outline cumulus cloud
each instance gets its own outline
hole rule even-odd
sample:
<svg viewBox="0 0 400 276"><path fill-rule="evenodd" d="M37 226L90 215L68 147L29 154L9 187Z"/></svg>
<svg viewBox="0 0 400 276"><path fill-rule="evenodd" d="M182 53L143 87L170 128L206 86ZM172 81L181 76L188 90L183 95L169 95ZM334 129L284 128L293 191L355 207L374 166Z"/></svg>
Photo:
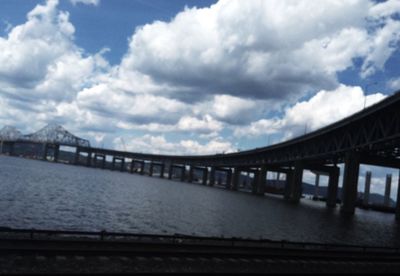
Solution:
<svg viewBox="0 0 400 276"><path fill-rule="evenodd" d="M122 129L131 130L143 130L151 132L157 132L161 133L170 132L174 132L195 133L201 135L208 135L217 133L222 130L224 124L214 119L211 115L206 115L202 118L198 118L190 116L184 116L175 124L170 124L150 123L146 124L128 123L121 121L116 125Z"/></svg>
<svg viewBox="0 0 400 276"><path fill-rule="evenodd" d="M397 91L400 90L400 78L395 78L390 80L389 80L387 84L388 87Z"/></svg>
<svg viewBox="0 0 400 276"><path fill-rule="evenodd" d="M92 81L100 71L108 70L108 64L100 54L92 56L85 56L83 50L74 44L75 27L69 22L69 14L57 10L58 0L48 0L45 5L38 5L27 15L27 22L11 29L6 38L0 37L0 61L2 65L0 69L0 82L1 86L0 93L10 98L30 102L37 102L48 100L60 102L65 100L72 101L80 90L87 85L91 85Z"/></svg>
<svg viewBox="0 0 400 276"><path fill-rule="evenodd" d="M185 93L178 93L169 96L182 98L183 94L191 93L190 101L197 101L210 94L226 94L243 98L270 99L289 99L293 102L309 90L327 89L337 86L336 74L353 66L354 59L358 57L365 59L361 76L366 77L383 68L384 64L392 53L400 32L398 22L390 18L396 11L389 12L389 8L398 5L393 2L381 6L368 1L357 0L351 1L258 1L222 0L210 7L199 9L195 8L187 9L180 13L170 22L155 22L139 28L131 38L129 51L121 63L121 71L140 71L158 82L186 88ZM375 19L384 24L378 27ZM303 16L313 10L312 16Z"/></svg>
<svg viewBox="0 0 400 276"><path fill-rule="evenodd" d="M168 142L163 135L160 136L145 135L141 137L130 137L125 140L125 146L119 137L114 139L113 141L115 148L122 150L126 147L128 151L148 153L174 155L180 154L189 155L198 155L213 154L225 152L227 153L235 151L230 142L220 140L218 138L211 140L204 144L202 144L197 141L188 139L175 142Z"/></svg>
<svg viewBox="0 0 400 276"><path fill-rule="evenodd" d="M373 94L366 96L360 87L355 87L340 85L337 89L330 91L323 90L319 92L309 100L296 103L295 105L286 109L282 118L264 119L254 122L247 127L241 127L235 128L234 133L237 137L248 136L258 136L267 134L284 133L284 139L291 138L302 134L306 131L309 132L335 122L363 109L365 104L366 107L378 102L387 97L380 93Z"/></svg>
<svg viewBox="0 0 400 276"><path fill-rule="evenodd" d="M88 5L92 5L96 6L99 5L100 1L101 0L70 0L73 5L79 4L79 3Z"/></svg>

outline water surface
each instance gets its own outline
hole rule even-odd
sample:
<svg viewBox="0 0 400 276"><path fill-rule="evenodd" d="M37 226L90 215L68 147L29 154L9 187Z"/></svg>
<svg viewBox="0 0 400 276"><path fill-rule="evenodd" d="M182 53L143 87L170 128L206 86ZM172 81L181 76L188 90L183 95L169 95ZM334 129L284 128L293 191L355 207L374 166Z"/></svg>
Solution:
<svg viewBox="0 0 400 276"><path fill-rule="evenodd" d="M338 208L331 210L326 209L323 203L303 199L299 205L291 204L278 197L272 196L259 197L248 194L158 178L118 172L4 156L0 156L0 225L16 228L32 228L41 229L98 231L102 230L124 232L160 234L193 234L201 236L214 236L260 238L280 240L371 245L400 246L400 224L396 223L394 215L357 209L354 218L346 218L340 215Z"/></svg>

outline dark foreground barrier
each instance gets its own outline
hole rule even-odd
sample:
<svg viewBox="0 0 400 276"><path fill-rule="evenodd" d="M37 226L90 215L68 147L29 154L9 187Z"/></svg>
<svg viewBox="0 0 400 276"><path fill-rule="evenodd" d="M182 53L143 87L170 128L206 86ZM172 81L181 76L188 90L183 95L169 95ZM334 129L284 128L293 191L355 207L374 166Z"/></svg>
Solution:
<svg viewBox="0 0 400 276"><path fill-rule="evenodd" d="M182 235L158 235L98 232L29 230L0 228L0 268L3 273L100 273L147 272L284 272L400 272L400 252L398 248L358 246L354 245L309 243L290 242L286 241L258 240L235 238L201 237Z"/></svg>

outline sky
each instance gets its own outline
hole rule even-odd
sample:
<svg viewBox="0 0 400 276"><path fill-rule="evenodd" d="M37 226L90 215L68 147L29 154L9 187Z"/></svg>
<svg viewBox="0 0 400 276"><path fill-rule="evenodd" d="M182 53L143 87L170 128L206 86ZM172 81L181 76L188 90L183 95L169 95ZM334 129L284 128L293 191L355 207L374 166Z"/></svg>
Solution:
<svg viewBox="0 0 400 276"><path fill-rule="evenodd" d="M148 153L179 154L208 154L233 152L265 146L287 140L322 127L350 115L391 95L400 88L399 51L400 29L400 1L344 0L267 0L201 0L0 0L0 128L7 125L15 126L25 134L35 131L50 123L60 124L76 135L90 140L92 146Z"/></svg>

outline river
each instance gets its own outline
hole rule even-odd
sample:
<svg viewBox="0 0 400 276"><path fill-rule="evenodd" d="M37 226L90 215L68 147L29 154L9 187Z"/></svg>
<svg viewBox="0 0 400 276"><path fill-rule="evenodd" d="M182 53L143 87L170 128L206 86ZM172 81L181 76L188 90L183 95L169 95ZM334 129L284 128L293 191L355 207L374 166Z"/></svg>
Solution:
<svg viewBox="0 0 400 276"><path fill-rule="evenodd" d="M0 156L0 226L16 228L63 230L105 231L157 234L184 234L204 236L259 238L305 242L336 243L382 246L400 246L400 224L395 221L394 215L357 209L354 217L350 218L341 215L338 208L331 210L326 209L324 203L303 199L299 205L293 205L276 196L259 197L243 192L235 192L217 188L133 174L4 156Z"/></svg>

